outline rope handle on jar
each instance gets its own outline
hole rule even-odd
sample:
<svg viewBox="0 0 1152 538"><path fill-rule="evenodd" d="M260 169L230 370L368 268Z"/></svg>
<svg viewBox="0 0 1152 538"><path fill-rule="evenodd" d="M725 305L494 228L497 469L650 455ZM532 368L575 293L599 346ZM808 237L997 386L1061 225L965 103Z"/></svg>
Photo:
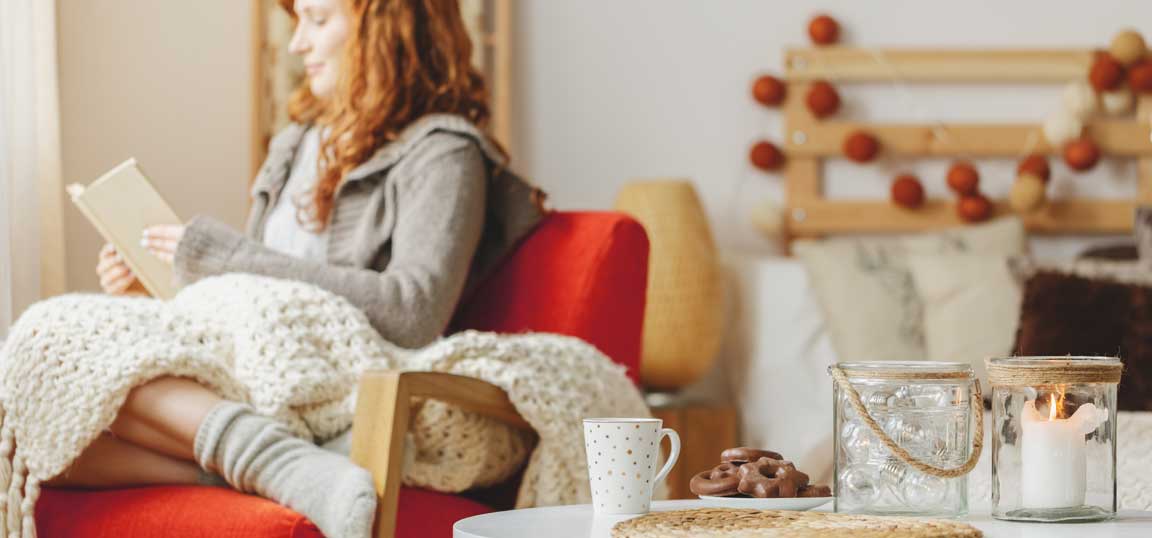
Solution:
<svg viewBox="0 0 1152 538"><path fill-rule="evenodd" d="M895 442L880 426L871 415L862 401L858 392L840 367L834 366L829 371L841 390L847 394L850 403L859 416L863 419L869 430L879 438L885 446L903 462L923 473L942 478L955 478L969 473L976 465L982 452L984 439L983 416L983 398L978 379L973 379L971 404L976 420L976 430L973 440L971 453L967 461L959 467L947 469L928 464L916 458Z"/></svg>

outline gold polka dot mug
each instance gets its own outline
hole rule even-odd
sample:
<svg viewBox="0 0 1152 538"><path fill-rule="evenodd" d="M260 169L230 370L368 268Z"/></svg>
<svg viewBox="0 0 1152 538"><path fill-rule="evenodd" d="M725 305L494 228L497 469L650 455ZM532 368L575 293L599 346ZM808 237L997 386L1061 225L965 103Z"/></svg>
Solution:
<svg viewBox="0 0 1152 538"><path fill-rule="evenodd" d="M680 438L674 430L662 427L662 420L653 418L589 418L583 420L585 444L594 512L605 514L637 514L649 512L653 486L664 479L677 461L680 451ZM671 448L668 460L662 467L658 467L661 440L665 436L669 437Z"/></svg>

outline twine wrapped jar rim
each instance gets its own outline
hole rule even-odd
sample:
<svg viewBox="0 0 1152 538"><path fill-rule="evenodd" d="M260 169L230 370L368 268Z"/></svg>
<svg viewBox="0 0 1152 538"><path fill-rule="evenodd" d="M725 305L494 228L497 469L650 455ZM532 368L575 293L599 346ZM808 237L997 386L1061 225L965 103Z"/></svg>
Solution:
<svg viewBox="0 0 1152 538"><path fill-rule="evenodd" d="M969 363L955 362L917 361L857 361L855 362L840 362L829 367L829 372L837 368L853 381L862 380L891 381L920 381L935 382L960 381L974 379L974 373Z"/></svg>
<svg viewBox="0 0 1152 538"><path fill-rule="evenodd" d="M1117 383L1122 379L1123 365L1119 358L1103 356L1021 356L1014 357L991 358L986 360L989 382L993 386L1039 386L1096 383Z"/></svg>

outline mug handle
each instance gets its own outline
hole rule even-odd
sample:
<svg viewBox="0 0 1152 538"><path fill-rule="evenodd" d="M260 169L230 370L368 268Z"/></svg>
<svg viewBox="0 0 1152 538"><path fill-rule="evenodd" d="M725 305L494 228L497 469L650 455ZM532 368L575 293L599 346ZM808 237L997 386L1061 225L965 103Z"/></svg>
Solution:
<svg viewBox="0 0 1152 538"><path fill-rule="evenodd" d="M663 480L673 467L677 461L681 450L681 441L676 431L669 428L662 428L659 433L658 446L666 435L671 443L671 448L668 461L665 464L659 471L653 481L653 484L658 483Z"/></svg>

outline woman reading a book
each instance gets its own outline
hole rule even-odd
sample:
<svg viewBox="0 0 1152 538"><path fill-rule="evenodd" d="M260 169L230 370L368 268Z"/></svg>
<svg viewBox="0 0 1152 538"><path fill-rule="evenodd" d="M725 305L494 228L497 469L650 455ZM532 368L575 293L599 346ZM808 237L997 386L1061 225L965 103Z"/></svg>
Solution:
<svg viewBox="0 0 1152 538"><path fill-rule="evenodd" d="M269 155L254 182L252 207L244 233L201 215L182 225L146 229L142 241L154 255L173 263L178 280L186 284L211 275L241 272L305 281L345 297L362 310L382 337L407 348L425 345L444 332L459 300L542 216L537 192L505 169L506 156L484 131L489 115L484 81L471 64L472 46L454 0L280 0L297 22L290 48L304 59L308 77L288 107L294 122L271 141ZM216 394L189 379L166 377L133 389L110 432L93 444L55 484L87 487L195 483L221 476L234 488L267 496L311 518L328 537L369 537L376 500L370 475L344 456L290 436L272 420L258 415L242 404L221 400ZM111 246L104 246L97 268L102 286L110 294L131 293L137 280ZM232 467L247 460L242 472Z"/></svg>

